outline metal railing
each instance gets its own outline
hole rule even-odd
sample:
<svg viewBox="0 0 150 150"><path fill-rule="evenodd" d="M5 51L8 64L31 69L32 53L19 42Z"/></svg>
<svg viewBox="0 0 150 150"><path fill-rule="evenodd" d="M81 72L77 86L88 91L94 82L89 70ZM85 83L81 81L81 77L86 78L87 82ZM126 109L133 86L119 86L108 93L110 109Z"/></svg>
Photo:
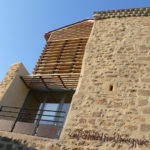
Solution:
<svg viewBox="0 0 150 150"><path fill-rule="evenodd" d="M17 122L20 122L31 123L35 125L34 132L31 134L36 137L38 129L41 124L53 126L60 128L61 131L63 127L63 126L66 116L66 112L64 111L59 111L46 109L42 109L26 108L15 107L7 106L1 106L0 109L0 118L5 120L12 120L14 121L13 126L12 126L10 131L13 132L16 126ZM58 131L58 133L57 137L59 137L60 133L60 131Z"/></svg>

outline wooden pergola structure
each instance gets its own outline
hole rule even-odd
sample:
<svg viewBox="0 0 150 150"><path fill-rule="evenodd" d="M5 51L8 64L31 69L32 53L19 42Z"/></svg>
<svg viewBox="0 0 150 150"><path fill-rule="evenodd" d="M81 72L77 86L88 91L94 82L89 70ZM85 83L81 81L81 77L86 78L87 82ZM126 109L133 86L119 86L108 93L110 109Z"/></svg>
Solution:
<svg viewBox="0 0 150 150"><path fill-rule="evenodd" d="M45 38L47 42L35 67L32 75L24 76L20 77L29 88L76 88L80 76L81 66L86 44L92 29L93 24L93 20L91 19L88 19L81 21L59 29L51 31L45 34Z"/></svg>

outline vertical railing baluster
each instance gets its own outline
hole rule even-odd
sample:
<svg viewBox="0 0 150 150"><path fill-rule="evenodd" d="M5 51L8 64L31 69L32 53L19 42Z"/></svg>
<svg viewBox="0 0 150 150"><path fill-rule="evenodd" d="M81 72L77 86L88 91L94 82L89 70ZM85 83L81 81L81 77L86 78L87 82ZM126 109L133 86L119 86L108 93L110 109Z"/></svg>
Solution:
<svg viewBox="0 0 150 150"><path fill-rule="evenodd" d="M34 135L36 135L37 130L39 126L43 113L46 101L47 101L48 96L46 95L44 102L41 108L40 114L37 119L35 130L33 134Z"/></svg>
<svg viewBox="0 0 150 150"><path fill-rule="evenodd" d="M23 109L24 108L20 108L20 111L19 111L14 123L14 125L12 127L10 132L13 132L14 129L16 124L19 119L20 116Z"/></svg>

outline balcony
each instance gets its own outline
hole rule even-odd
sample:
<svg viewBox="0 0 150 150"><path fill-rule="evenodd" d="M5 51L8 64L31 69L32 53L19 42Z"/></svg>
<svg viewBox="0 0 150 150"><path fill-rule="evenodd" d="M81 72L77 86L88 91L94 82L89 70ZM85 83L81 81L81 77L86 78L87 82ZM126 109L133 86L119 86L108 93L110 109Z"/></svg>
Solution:
<svg viewBox="0 0 150 150"><path fill-rule="evenodd" d="M25 134L29 135L42 137L54 139L58 139L62 130L66 116L66 112L64 111L58 111L47 109L40 108L40 109L27 108L23 108L6 106L1 106L0 111L0 131L14 132L17 133Z"/></svg>

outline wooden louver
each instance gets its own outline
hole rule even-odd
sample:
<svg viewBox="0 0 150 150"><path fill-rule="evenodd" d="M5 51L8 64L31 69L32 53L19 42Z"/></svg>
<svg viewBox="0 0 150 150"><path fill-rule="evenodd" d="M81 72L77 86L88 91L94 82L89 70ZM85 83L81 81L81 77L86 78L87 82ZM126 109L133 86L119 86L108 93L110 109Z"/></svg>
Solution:
<svg viewBox="0 0 150 150"><path fill-rule="evenodd" d="M37 64L34 69L33 74L30 76L26 76L22 77L23 80L28 87L33 88L76 88L80 74L83 56L84 54L86 44L92 27L92 23L87 21L85 22L81 23L70 28L70 27L64 30L64 29L59 30L54 32L55 33L50 33L52 37L52 38L48 40L46 45L43 50L39 59L38 60ZM80 29L79 27L81 27L81 37L77 37L76 32L74 32ZM65 30L66 32L66 37L70 37L67 40L65 37ZM79 30L78 32L77 31L78 35L79 36ZM61 34L63 34L63 37L61 37ZM86 27L85 29L84 31L84 27ZM85 32L85 36L83 36L84 34ZM72 34L72 39L71 37Z"/></svg>
<svg viewBox="0 0 150 150"><path fill-rule="evenodd" d="M36 67L34 70L33 74L45 74L64 73L80 73L83 55L84 55L85 46L88 38L82 38L78 39L67 40L57 41L52 41L48 42L40 57L40 58L37 63Z"/></svg>

